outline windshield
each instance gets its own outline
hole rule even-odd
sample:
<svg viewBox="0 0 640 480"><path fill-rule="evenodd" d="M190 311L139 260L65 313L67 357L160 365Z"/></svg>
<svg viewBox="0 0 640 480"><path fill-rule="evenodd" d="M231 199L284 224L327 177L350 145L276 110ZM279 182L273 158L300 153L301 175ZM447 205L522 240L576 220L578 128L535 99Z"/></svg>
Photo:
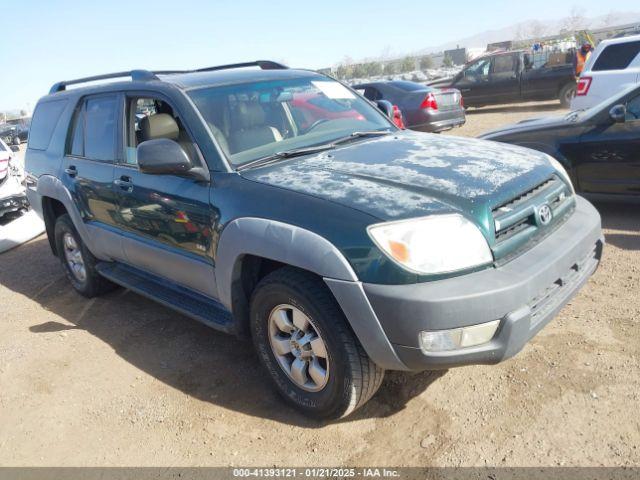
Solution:
<svg viewBox="0 0 640 480"><path fill-rule="evenodd" d="M365 100L338 82L324 77L312 77L241 84L192 90L189 94L204 118L216 139L233 166L237 167L249 162L281 152L328 143L356 132L390 130L395 128L382 113Z"/></svg>

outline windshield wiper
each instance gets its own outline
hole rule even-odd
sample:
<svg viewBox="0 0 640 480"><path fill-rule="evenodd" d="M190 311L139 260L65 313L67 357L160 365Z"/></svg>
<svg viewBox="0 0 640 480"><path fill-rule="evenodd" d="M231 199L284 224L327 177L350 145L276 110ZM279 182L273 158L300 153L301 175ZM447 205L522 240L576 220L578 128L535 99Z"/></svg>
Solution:
<svg viewBox="0 0 640 480"><path fill-rule="evenodd" d="M272 163L281 159L293 158L293 157L316 153L334 148L333 144L325 144L311 147L287 150L275 153L246 163L241 165L237 168L238 171L258 166L263 166Z"/></svg>
<svg viewBox="0 0 640 480"><path fill-rule="evenodd" d="M336 146L342 144L347 143L355 139L374 136L383 136L392 132L389 130L372 130L370 131L358 131L354 132L349 135L335 140L331 142L331 145Z"/></svg>
<svg viewBox="0 0 640 480"><path fill-rule="evenodd" d="M347 143L355 139L360 138L374 136L381 136L389 134L391 130L373 130L371 131L356 131L347 136L339 138L329 143L303 148L281 151L240 165L237 169L239 171L249 168L268 165L279 160L310 154L332 149L341 144Z"/></svg>

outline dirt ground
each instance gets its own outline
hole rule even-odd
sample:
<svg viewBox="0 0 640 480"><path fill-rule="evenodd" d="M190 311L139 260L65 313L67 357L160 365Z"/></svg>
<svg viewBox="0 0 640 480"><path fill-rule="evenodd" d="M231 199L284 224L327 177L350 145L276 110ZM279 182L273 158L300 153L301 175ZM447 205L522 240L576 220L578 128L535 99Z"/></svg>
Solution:
<svg viewBox="0 0 640 480"><path fill-rule="evenodd" d="M44 236L0 256L0 465L58 466L247 465L272 466L364 465L393 466L473 466L640 465L640 328L640 210L637 205L599 204L608 242L601 267L583 291L516 357L496 366L473 366L438 373L388 374L380 391L365 407L344 421L326 424L309 421L284 405L274 393L249 344L214 331L128 291L119 290L94 300L86 300L72 291ZM540 105L519 105L469 111L467 125L451 134L471 135L525 118L562 112L555 103Z"/></svg>

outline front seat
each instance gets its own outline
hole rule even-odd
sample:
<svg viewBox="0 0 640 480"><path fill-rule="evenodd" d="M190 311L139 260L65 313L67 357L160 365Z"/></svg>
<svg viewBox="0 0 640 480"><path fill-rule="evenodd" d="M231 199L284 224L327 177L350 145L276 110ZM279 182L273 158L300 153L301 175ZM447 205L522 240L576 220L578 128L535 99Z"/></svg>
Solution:
<svg viewBox="0 0 640 480"><path fill-rule="evenodd" d="M192 161L196 158L193 143L189 140L187 134L182 135L176 121L171 114L163 113L158 113L143 118L140 122L141 137L141 141L144 141L163 138L175 141L182 147Z"/></svg>
<svg viewBox="0 0 640 480"><path fill-rule="evenodd" d="M266 117L264 110L258 102L243 102L238 104L237 108L234 113L233 122L235 129L231 136L231 147L234 153L258 147L264 145L282 140L282 135L278 129L265 123Z"/></svg>

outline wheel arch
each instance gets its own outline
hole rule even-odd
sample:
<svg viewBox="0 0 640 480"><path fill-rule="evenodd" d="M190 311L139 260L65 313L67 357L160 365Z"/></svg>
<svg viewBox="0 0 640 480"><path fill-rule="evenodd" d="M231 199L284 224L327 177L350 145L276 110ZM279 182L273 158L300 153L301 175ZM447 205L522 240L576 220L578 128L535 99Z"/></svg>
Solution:
<svg viewBox="0 0 640 480"><path fill-rule="evenodd" d="M297 226L263 218L243 217L229 222L221 233L216 252L216 266L215 271L220 303L233 311L233 289L241 280L244 268L248 265L255 265L258 259L268 265L288 265L317 274L321 277L335 278L340 280L357 281L357 277L351 266L339 250L329 241L317 234Z"/></svg>
<svg viewBox="0 0 640 480"><path fill-rule="evenodd" d="M220 302L233 313L236 324L236 332L241 335L248 333L249 317L249 301L253 289L260 279L277 268L289 266L315 274L325 283L345 315L350 326L370 357L384 369L406 370L406 366L399 360L371 306L353 269L341 252L328 240L306 229L277 221L258 218L240 218L229 223L221 233L216 254L216 265L215 272Z"/></svg>
<svg viewBox="0 0 640 480"><path fill-rule="evenodd" d="M55 225L55 221L59 214L65 213L69 214L70 218L82 240L92 253L96 252L90 235L82 218L80 213L74 203L73 198L70 192L58 178L51 175L42 175L37 182L37 193L39 197L42 210L42 214L50 244L54 253L57 254L52 238L53 229Z"/></svg>

